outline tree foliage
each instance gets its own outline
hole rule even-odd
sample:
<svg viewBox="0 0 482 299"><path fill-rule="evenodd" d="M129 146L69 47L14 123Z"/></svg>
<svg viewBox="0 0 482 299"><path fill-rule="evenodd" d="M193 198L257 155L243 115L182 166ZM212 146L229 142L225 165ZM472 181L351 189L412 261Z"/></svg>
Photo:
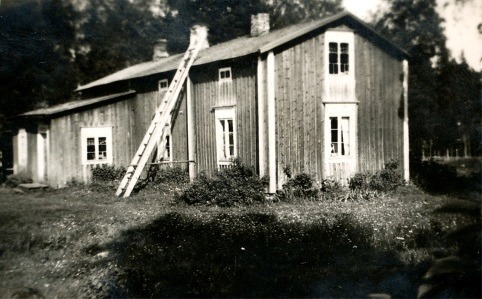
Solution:
<svg viewBox="0 0 482 299"><path fill-rule="evenodd" d="M5 5L0 11L0 129L5 122L5 118L36 107L57 103L70 98L71 91L77 81L71 76L67 76L73 71L67 47L74 36L73 28L68 25L62 11L61 4L57 1L40 1L38 2L29 2L12 6Z"/></svg>
<svg viewBox="0 0 482 299"><path fill-rule="evenodd" d="M416 0L395 0L389 2L389 10L383 15L378 17L375 23L377 29L397 44L408 51L411 56L409 74L409 107L411 154L416 158L421 156L423 144L430 144L431 149L430 154L445 152L447 148L459 147L463 136L470 139L472 154L480 154L480 131L476 131L480 124L480 105L478 94L480 87L480 74L472 70L465 62L459 63L449 58L450 54L446 46L446 38L443 31L443 20L437 13L435 0L420 1Z"/></svg>

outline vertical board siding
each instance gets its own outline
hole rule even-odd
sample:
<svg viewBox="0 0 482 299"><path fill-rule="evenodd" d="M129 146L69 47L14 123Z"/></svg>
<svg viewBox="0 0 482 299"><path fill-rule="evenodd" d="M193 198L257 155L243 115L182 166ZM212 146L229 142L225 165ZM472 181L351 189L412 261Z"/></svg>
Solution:
<svg viewBox="0 0 482 299"><path fill-rule="evenodd" d="M246 164L256 166L258 165L257 147L257 121L256 82L256 64L249 59L250 63L226 65L231 67L232 73L232 82L224 83L220 86L218 79L218 68L214 66L205 66L201 68L192 69L191 73L194 113L194 129L196 137L196 163L198 172L204 171L208 173L211 173L217 170L216 152L216 143L214 111L215 107L230 106L236 106L237 138L237 143L238 155Z"/></svg>
<svg viewBox="0 0 482 299"><path fill-rule="evenodd" d="M88 183L92 180L91 170L96 165L81 165L81 127L97 127L112 126L113 166L125 166L129 165L152 120L155 111L163 96L163 93L153 92L141 94L103 106L52 119L50 129L50 152L48 170L48 178L49 184L55 187L64 187L69 181L74 180ZM173 144L173 160L187 160L187 153L185 99L184 94L180 104L173 114L173 124L171 129Z"/></svg>
<svg viewBox="0 0 482 299"><path fill-rule="evenodd" d="M358 121L358 144L359 160L358 168L360 172L374 172L383 168L385 163L394 158L402 164L403 158L403 119L398 112L401 108L402 83L400 79L403 72L402 67L402 62L375 46L369 41L355 34L356 93L359 102Z"/></svg>
<svg viewBox="0 0 482 299"><path fill-rule="evenodd" d="M277 173L280 186L287 178L283 170L288 167L293 174L304 172L314 175L317 180L321 180L322 168L322 141L323 137L322 120L322 110L323 56L323 35L318 35L275 54L276 91L276 116L277 124L276 128L277 167Z"/></svg>

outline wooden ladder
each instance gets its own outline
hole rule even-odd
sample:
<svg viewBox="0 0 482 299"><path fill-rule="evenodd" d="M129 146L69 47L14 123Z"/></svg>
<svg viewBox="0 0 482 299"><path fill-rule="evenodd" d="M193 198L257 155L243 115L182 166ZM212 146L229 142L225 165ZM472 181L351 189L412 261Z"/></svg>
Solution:
<svg viewBox="0 0 482 299"><path fill-rule="evenodd" d="M117 189L116 196L129 197L135 186L143 170L147 163L149 158L163 134L164 128L167 124L171 111L176 104L178 98L191 67L200 49L203 45L202 40L197 40L194 45L190 45L178 67L175 75L169 86L168 90L159 106L156 110L154 117L133 159ZM160 149L166 145L164 140L158 146Z"/></svg>

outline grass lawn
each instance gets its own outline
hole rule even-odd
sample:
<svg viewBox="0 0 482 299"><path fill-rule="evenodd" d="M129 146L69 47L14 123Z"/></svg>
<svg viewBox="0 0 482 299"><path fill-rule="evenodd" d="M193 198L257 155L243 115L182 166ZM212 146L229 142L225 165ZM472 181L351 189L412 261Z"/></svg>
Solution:
<svg viewBox="0 0 482 299"><path fill-rule="evenodd" d="M135 297L364 297L373 293L386 293L398 297L415 297L423 274L428 268L433 258L448 253L442 236L461 223L470 221L459 215L433 213L434 209L458 199L452 197L427 195L413 187L403 187L396 194L370 201L348 202L331 201L288 203L276 203L243 207L221 208L213 206L188 206L173 200L175 191L145 190L128 199L115 198L113 190L85 187L17 193L12 189L0 189L0 298L38 293L48 298L122 296Z"/></svg>

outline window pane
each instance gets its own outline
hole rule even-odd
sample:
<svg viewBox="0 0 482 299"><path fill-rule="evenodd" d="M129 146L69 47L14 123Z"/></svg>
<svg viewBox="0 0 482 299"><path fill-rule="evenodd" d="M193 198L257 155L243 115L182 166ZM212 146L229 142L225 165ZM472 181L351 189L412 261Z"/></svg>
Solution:
<svg viewBox="0 0 482 299"><path fill-rule="evenodd" d="M348 43L341 43L340 46L340 52L343 53L348 53Z"/></svg>
<svg viewBox="0 0 482 299"><path fill-rule="evenodd" d="M170 136L166 136L165 152L165 156L166 158L170 158Z"/></svg>
<svg viewBox="0 0 482 299"><path fill-rule="evenodd" d="M338 118L336 117L330 117L331 129L337 129L338 127Z"/></svg>
<svg viewBox="0 0 482 299"><path fill-rule="evenodd" d="M224 159L226 159L226 141L227 143L226 136L226 131L227 129L226 124L226 120L222 119L220 120L221 126L221 141L219 145L220 145L221 158Z"/></svg>
<svg viewBox="0 0 482 299"><path fill-rule="evenodd" d="M226 132L225 124L225 120L221 119L222 120L219 120L221 124L221 128L223 128L221 130L223 133Z"/></svg>
<svg viewBox="0 0 482 299"><path fill-rule="evenodd" d="M233 121L234 120L230 119L226 121L228 122L228 129L230 133L234 132L233 129Z"/></svg>
<svg viewBox="0 0 482 299"><path fill-rule="evenodd" d="M336 143L331 143L331 155L334 156L338 153L338 144Z"/></svg>
<svg viewBox="0 0 482 299"><path fill-rule="evenodd" d="M337 154L338 154L338 118L336 117L330 117L330 128L331 134L330 138L331 138L330 142L331 146L331 155L334 156Z"/></svg>
<svg viewBox="0 0 482 299"><path fill-rule="evenodd" d="M98 149L98 159L100 160L105 159L107 158L106 147L106 138L104 137L99 137L98 142L99 142Z"/></svg>
<svg viewBox="0 0 482 299"><path fill-rule="evenodd" d="M330 64L333 63L337 63L338 61L338 54L336 53L330 53L329 56L329 60Z"/></svg>
<svg viewBox="0 0 482 299"><path fill-rule="evenodd" d="M347 73L348 71L348 65L349 67L348 58L348 54L341 54L340 57L340 62L341 60L340 67L340 72L343 73Z"/></svg>
<svg viewBox="0 0 482 299"><path fill-rule="evenodd" d="M95 151L96 153L95 144L95 138L87 138L87 160L95 160Z"/></svg>
<svg viewBox="0 0 482 299"><path fill-rule="evenodd" d="M341 154L344 155L350 155L350 148L349 121L349 117L342 117L341 122Z"/></svg>
<svg viewBox="0 0 482 299"><path fill-rule="evenodd" d="M338 44L336 43L329 43L329 73L332 74L337 74L338 72Z"/></svg>
<svg viewBox="0 0 482 299"><path fill-rule="evenodd" d="M329 52L332 53L337 53L338 51L338 44L336 43L331 42L330 44L329 42Z"/></svg>

